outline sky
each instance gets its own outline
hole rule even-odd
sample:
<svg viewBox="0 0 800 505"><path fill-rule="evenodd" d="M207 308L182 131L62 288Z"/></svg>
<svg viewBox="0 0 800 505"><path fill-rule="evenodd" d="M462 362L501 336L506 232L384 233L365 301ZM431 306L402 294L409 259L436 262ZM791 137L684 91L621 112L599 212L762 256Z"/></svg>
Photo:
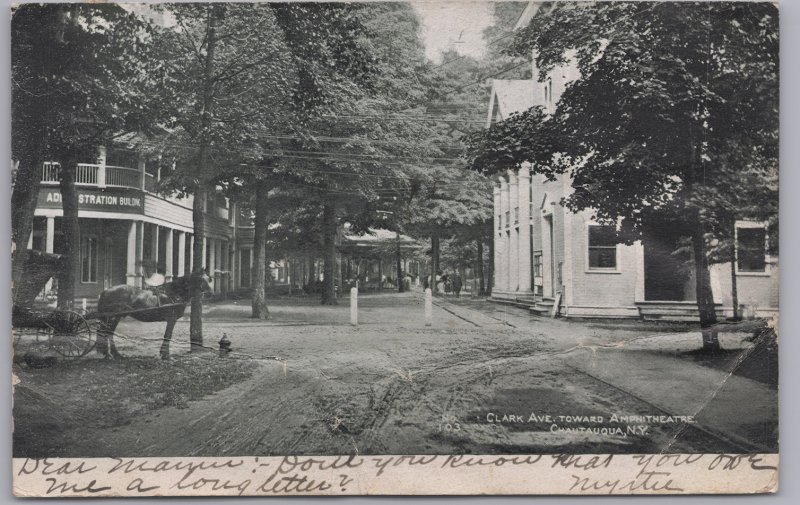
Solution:
<svg viewBox="0 0 800 505"><path fill-rule="evenodd" d="M492 3L484 1L451 1L429 0L411 0L411 4L422 20L423 26L423 38L426 48L426 54L429 59L437 63L441 61L441 53L449 49L454 49L461 54L465 54L475 57L480 57L484 54L486 47L481 31L492 24L494 7Z"/></svg>

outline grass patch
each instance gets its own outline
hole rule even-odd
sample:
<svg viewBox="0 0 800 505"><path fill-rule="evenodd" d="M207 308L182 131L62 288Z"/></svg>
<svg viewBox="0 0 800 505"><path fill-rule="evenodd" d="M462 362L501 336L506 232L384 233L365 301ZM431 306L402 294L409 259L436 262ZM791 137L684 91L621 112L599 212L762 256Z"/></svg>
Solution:
<svg viewBox="0 0 800 505"><path fill-rule="evenodd" d="M52 447L52 439L66 436L71 432L127 425L139 416L164 407L186 408L189 401L197 400L249 378L258 365L251 361L232 359L219 359L214 353L180 356L166 362L154 357L133 357L115 361L96 359L62 361L52 368L35 369L17 365L13 368L20 381L16 388L14 398L14 455L37 455L44 446Z"/></svg>

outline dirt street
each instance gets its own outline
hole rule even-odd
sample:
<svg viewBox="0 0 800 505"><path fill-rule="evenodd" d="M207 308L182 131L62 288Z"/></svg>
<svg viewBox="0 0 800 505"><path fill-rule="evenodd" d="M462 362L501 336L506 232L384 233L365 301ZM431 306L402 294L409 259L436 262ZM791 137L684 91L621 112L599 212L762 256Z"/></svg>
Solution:
<svg viewBox="0 0 800 505"><path fill-rule="evenodd" d="M315 299L283 298L271 301L272 321L249 320L249 300L206 306L205 331L207 345L213 349L224 332L231 340L234 352L229 358L257 364L249 378L203 398L137 415L127 423L59 435L58 454L72 456L179 456L325 454L549 453L566 452L737 452L767 448L777 437L777 399L774 409L747 414L764 435L761 447L751 447L737 425L719 430L713 419L703 419L704 396L696 394L699 404L683 403L682 396L664 396L673 376L724 383L728 374L675 355L698 346L699 337L681 326L591 324L532 318L525 313L473 300L436 300L432 327L425 327L421 292L361 296L358 327L350 327L347 301L336 307L319 307ZM126 321L119 325L117 341L123 355L157 355L162 325ZM636 370L636 363L644 363L664 380L654 384L652 396L627 379L631 376L646 377ZM188 350L188 319L176 325L172 350L178 358ZM721 334L722 346L747 353L746 333ZM765 391L769 408L771 386L739 376L752 391ZM621 372L613 376L597 372L596 364L606 362ZM653 357L659 352L671 360L666 365Z"/></svg>

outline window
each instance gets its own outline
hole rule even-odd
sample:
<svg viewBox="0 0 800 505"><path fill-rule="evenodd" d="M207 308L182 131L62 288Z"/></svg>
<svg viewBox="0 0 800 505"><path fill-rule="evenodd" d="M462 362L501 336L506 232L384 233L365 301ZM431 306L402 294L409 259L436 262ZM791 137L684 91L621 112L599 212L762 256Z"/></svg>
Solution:
<svg viewBox="0 0 800 505"><path fill-rule="evenodd" d="M542 251L535 251L533 254L532 282L533 290L536 295L543 295L543 260Z"/></svg>
<svg viewBox="0 0 800 505"><path fill-rule="evenodd" d="M510 211L506 211L505 214L505 225L506 227L510 226Z"/></svg>
<svg viewBox="0 0 800 505"><path fill-rule="evenodd" d="M604 269L615 270L617 267L617 245L616 230L614 226L609 226L591 225L589 228L589 245L588 249L589 259L589 269Z"/></svg>
<svg viewBox="0 0 800 505"><path fill-rule="evenodd" d="M533 274L534 278L541 278L543 274L542 273L542 253L539 251L534 253L533 260Z"/></svg>
<svg viewBox="0 0 800 505"><path fill-rule="evenodd" d="M502 212L498 217L498 229L502 229L503 219L503 217Z"/></svg>
<svg viewBox="0 0 800 505"><path fill-rule="evenodd" d="M737 267L740 272L765 272L766 268L766 231L763 227L737 228Z"/></svg>
<svg viewBox="0 0 800 505"><path fill-rule="evenodd" d="M519 207L516 207L514 210L514 223L517 224L519 223Z"/></svg>
<svg viewBox="0 0 800 505"><path fill-rule="evenodd" d="M81 282L86 283L96 283L97 281L98 244L97 238L93 236L85 236L81 238L81 255Z"/></svg>
<svg viewBox="0 0 800 505"><path fill-rule="evenodd" d="M548 111L553 102L553 88L552 79L548 78L544 85L544 101Z"/></svg>

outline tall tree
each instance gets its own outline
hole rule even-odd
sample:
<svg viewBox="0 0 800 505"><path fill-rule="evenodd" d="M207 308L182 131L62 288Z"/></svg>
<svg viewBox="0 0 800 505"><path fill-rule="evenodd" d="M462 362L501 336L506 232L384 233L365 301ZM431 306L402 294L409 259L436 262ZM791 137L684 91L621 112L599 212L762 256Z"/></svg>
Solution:
<svg viewBox="0 0 800 505"><path fill-rule="evenodd" d="M437 151L430 149L427 125L416 106L427 90L424 53L419 37L419 22L410 6L403 4L323 4L303 7L312 12L295 14L286 25L288 43L296 55L301 77L296 95L297 112L306 118L306 136L285 143L279 155L295 160L282 171L293 179L287 185L296 188L305 188L309 198L319 202L325 270L321 300L323 304L336 304L335 291L336 242L337 231L344 222L360 223L362 230L366 228L379 197L396 194L406 182L408 166ZM306 25L295 20L321 16L335 21L333 34L345 33L341 36L319 38L318 30L309 31L315 43L309 45ZM290 5L281 8L291 12Z"/></svg>
<svg viewBox="0 0 800 505"><path fill-rule="evenodd" d="M203 239L206 226L206 203L219 185L232 184L237 176L258 188L259 197L266 196L263 173L239 168L261 160L265 132L271 131L286 117L294 73L281 30L271 7L266 4L216 4L169 4L161 8L175 24L161 32L165 58L170 62L169 86L176 104L173 132L167 142L181 146L179 168L165 184L168 189L179 189L193 195L193 219L194 235L190 337L193 350L203 345L202 315ZM256 255L262 259L265 254L265 202L260 208L258 239L254 245ZM262 295L266 272L266 261L255 261L254 283ZM254 317L269 317L263 297L254 299Z"/></svg>
<svg viewBox="0 0 800 505"><path fill-rule="evenodd" d="M564 202L573 211L591 209L598 220L609 223L622 222L621 239L632 242L655 223L667 221L691 241L698 309L703 327L716 322L709 270L709 238L730 238L732 227L724 223L722 207L745 209L736 195L757 195L763 201L776 201L778 72L777 7L767 3L659 3L616 2L610 3L549 3L542 6L527 28L518 33L511 52L522 56L535 50L541 75L572 59L582 75L565 90L551 119L535 108L516 116L473 140L472 167L484 171L497 171L532 160L536 171L552 178L560 174L570 175L573 191Z"/></svg>
<svg viewBox="0 0 800 505"><path fill-rule="evenodd" d="M23 251L30 231L43 161L50 160L60 163L59 175L63 206L62 230L70 267L63 270L59 280L59 307L70 308L74 299L75 274L79 269L79 229L77 193L74 185L77 163L96 157L98 147L112 142L116 135L128 131L150 132L159 119L159 102L151 98L161 70L160 63L148 58L151 47L151 27L137 15L113 4L25 4L14 9L12 23L12 154L19 162L12 200L14 212L12 237L19 252ZM15 254L13 271L15 282L19 282L23 255Z"/></svg>

